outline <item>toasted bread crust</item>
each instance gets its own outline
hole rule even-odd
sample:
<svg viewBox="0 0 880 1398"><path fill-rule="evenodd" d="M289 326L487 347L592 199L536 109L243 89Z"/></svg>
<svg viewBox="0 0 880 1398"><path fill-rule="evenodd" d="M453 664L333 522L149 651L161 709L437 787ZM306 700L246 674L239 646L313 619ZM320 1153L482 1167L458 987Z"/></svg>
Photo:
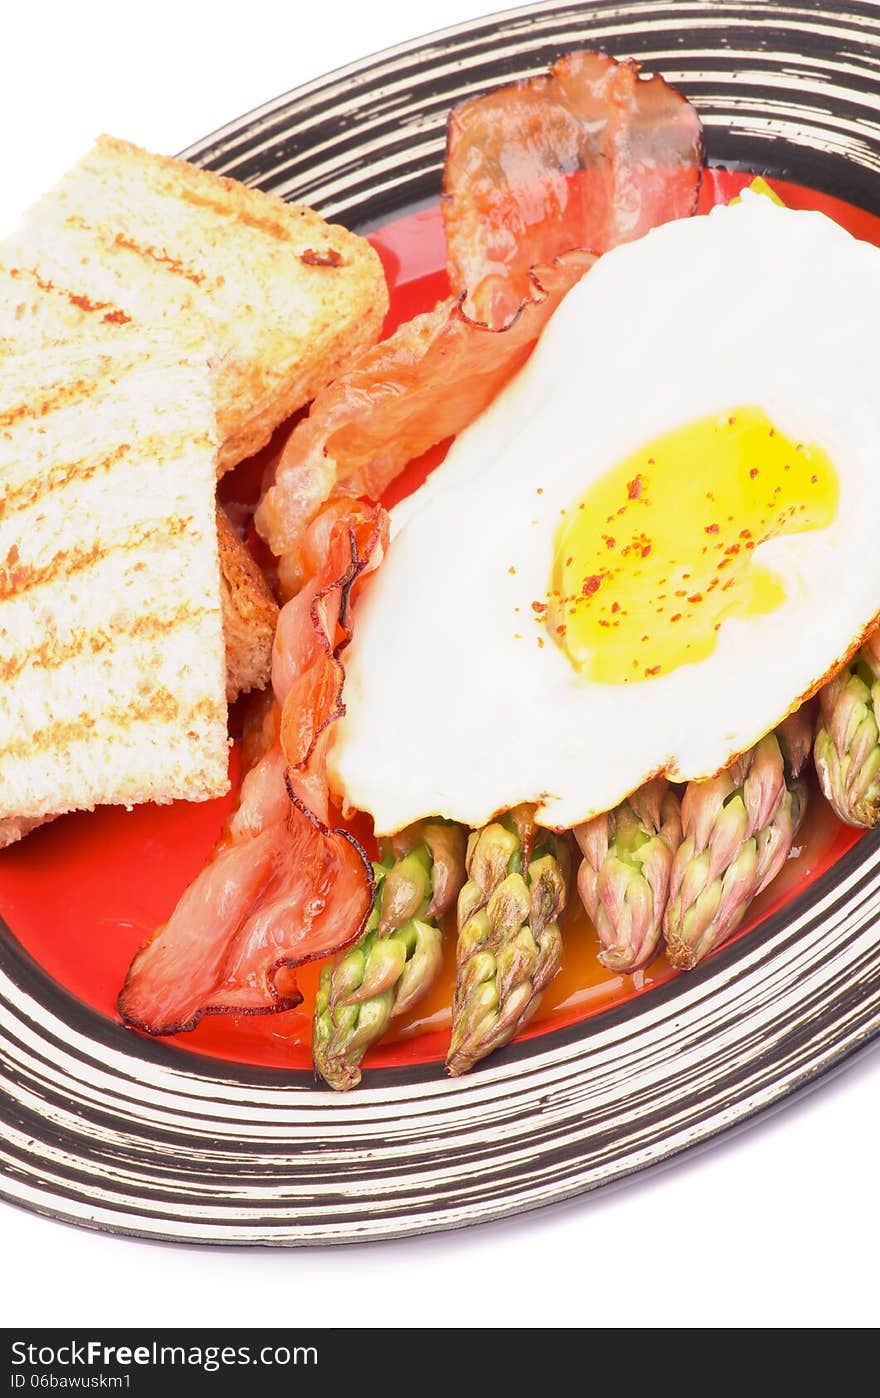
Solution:
<svg viewBox="0 0 880 1398"><path fill-rule="evenodd" d="M12 818L0 819L0 851L16 843L37 828L54 819L50 814L46 816L31 818Z"/></svg>
<svg viewBox="0 0 880 1398"><path fill-rule="evenodd" d="M237 533L224 509L218 505L216 513L221 579L221 597L227 670L226 691L230 702L240 694L263 687L268 683L278 607L263 574Z"/></svg>

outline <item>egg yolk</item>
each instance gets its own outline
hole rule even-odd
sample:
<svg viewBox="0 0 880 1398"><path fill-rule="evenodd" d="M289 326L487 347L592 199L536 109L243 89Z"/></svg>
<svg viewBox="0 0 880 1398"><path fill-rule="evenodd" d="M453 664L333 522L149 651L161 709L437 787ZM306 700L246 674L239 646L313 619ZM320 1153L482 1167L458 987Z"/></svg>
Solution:
<svg viewBox="0 0 880 1398"><path fill-rule="evenodd" d="M753 551L760 543L775 536L827 527L837 513L838 479L830 459L821 448L789 438L758 408L747 406L706 417L662 435L613 468L568 509L556 535L551 581L546 600L533 603L535 612L578 671L595 681L612 684L649 680L711 655L724 620L768 614L782 602L786 593L779 577L753 560Z"/></svg>

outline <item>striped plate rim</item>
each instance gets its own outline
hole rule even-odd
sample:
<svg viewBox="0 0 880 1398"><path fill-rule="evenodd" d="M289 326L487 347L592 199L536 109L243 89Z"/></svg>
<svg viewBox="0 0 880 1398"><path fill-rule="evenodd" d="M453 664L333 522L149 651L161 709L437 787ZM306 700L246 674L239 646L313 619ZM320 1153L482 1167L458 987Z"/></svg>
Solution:
<svg viewBox="0 0 880 1398"><path fill-rule="evenodd" d="M870 834L807 891L695 972L594 1019L511 1045L462 1080L443 1079L433 1064L370 1072L358 1092L341 1098L317 1086L311 1077L220 1063L130 1034L76 1001L33 962L6 928L0 961L0 1194L8 1200L86 1227L197 1244L292 1245L378 1239L481 1222L557 1201L620 1179L747 1122L838 1067L869 1043L880 1030L880 834ZM448 107L488 86L534 73L568 50L586 45L638 58L682 87L701 109L711 159L801 181L880 213L880 15L873 4L656 3L576 4L544 0L398 46L275 99L205 138L184 154L209 168L312 205L362 231L437 196Z"/></svg>

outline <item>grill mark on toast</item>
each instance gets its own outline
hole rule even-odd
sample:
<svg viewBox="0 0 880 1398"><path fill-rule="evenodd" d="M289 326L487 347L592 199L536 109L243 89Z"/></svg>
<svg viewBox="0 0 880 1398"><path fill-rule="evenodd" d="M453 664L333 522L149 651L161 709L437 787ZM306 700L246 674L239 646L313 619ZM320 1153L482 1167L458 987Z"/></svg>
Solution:
<svg viewBox="0 0 880 1398"><path fill-rule="evenodd" d="M122 442L99 458L91 456L61 463L47 469L36 479L31 479L9 487L5 492L0 489L0 522L9 514L34 506L42 497L63 489L72 483L85 484L102 475L110 474L132 450L132 443ZM155 434L138 440L138 457L172 461L179 452L179 443L161 434ZM211 446L210 440L201 434L192 440L200 445L204 442Z"/></svg>
<svg viewBox="0 0 880 1398"><path fill-rule="evenodd" d="M113 470L131 450L130 443L122 443L99 459L87 457L50 468L37 480L32 479L20 485L12 486L0 496L0 520L6 517L7 513L33 506L42 496L68 485L73 480L85 483L100 474L106 474ZM152 453L152 442L145 444Z"/></svg>
<svg viewBox="0 0 880 1398"><path fill-rule="evenodd" d="M96 735L95 731L100 728L102 744L108 740L105 730L109 724L126 730L138 722L160 721L181 727L202 720L215 721L226 707L206 697L185 708L166 687L152 688L145 684L141 697L126 705L112 705L81 713L74 718L46 726L0 748L0 760L31 760L39 751L59 750Z"/></svg>
<svg viewBox="0 0 880 1398"><path fill-rule="evenodd" d="M60 578L69 577L95 566L97 562L112 553L135 550L155 540L170 542L189 533L194 522L193 516L175 516L133 527L127 534L107 541L60 551L44 564L27 564L20 562L18 547L14 544L0 566L0 601L9 599L40 585L57 582Z"/></svg>
<svg viewBox="0 0 880 1398"><path fill-rule="evenodd" d="M293 241L293 231L289 225L281 220L268 214L258 214L236 203L188 188L179 190L177 196L196 207L206 209L226 219L263 233L277 241L288 242Z"/></svg>
<svg viewBox="0 0 880 1398"><path fill-rule="evenodd" d="M149 262L153 262L172 274L183 277L197 287L203 285L207 279L206 273L190 267L161 248L142 242L120 231L108 237L104 229L92 226L84 219L77 215L70 215L66 221L67 225L87 233L99 243L111 248L116 247L132 252Z"/></svg>
<svg viewBox="0 0 880 1398"><path fill-rule="evenodd" d="M117 233L113 241L115 245L138 254L146 259L154 261L173 273L184 277L198 287L206 281L206 274L186 266L182 261L151 245L142 243L121 233Z"/></svg>
<svg viewBox="0 0 880 1398"><path fill-rule="evenodd" d="M42 671L55 670L67 662L87 652L96 655L124 640L156 641L188 623L198 622L211 614L207 607L194 607L186 602L172 610L138 617L125 624L95 629L79 628L73 631L69 639L63 642L51 637L5 660L0 659L0 683L9 683L32 665Z"/></svg>
<svg viewBox="0 0 880 1398"><path fill-rule="evenodd" d="M95 378L84 378L51 386L39 396L25 403L18 404L11 408L0 411L0 429L14 426L29 418L35 419L43 417L55 411L73 406L95 395ZM100 365L96 362L96 373L100 371Z"/></svg>
<svg viewBox="0 0 880 1398"><path fill-rule="evenodd" d="M112 302L98 301L41 277L34 268L9 268L10 275L16 279L29 278L40 291L65 298L77 309L89 315L103 313L100 318L105 322L120 325L130 323L132 318L120 307Z"/></svg>

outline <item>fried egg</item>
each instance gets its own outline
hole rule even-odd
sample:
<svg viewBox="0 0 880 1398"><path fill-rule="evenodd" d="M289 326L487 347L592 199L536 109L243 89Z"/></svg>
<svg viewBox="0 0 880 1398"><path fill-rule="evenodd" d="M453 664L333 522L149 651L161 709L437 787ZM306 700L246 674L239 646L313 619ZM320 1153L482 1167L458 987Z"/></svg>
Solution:
<svg viewBox="0 0 880 1398"><path fill-rule="evenodd" d="M880 395L876 388L876 328L880 321L880 253L817 213L795 212L749 194L737 205L671 224L605 255L565 299L523 370L451 448L444 463L393 514L389 554L358 605L353 642L346 653L345 708L330 754L331 779L347 807L370 812L380 833L392 833L424 815L445 816L475 827L520 802L534 802L540 823L565 829L611 807L658 772L680 781L713 775L772 728L850 654L880 611Z"/></svg>

